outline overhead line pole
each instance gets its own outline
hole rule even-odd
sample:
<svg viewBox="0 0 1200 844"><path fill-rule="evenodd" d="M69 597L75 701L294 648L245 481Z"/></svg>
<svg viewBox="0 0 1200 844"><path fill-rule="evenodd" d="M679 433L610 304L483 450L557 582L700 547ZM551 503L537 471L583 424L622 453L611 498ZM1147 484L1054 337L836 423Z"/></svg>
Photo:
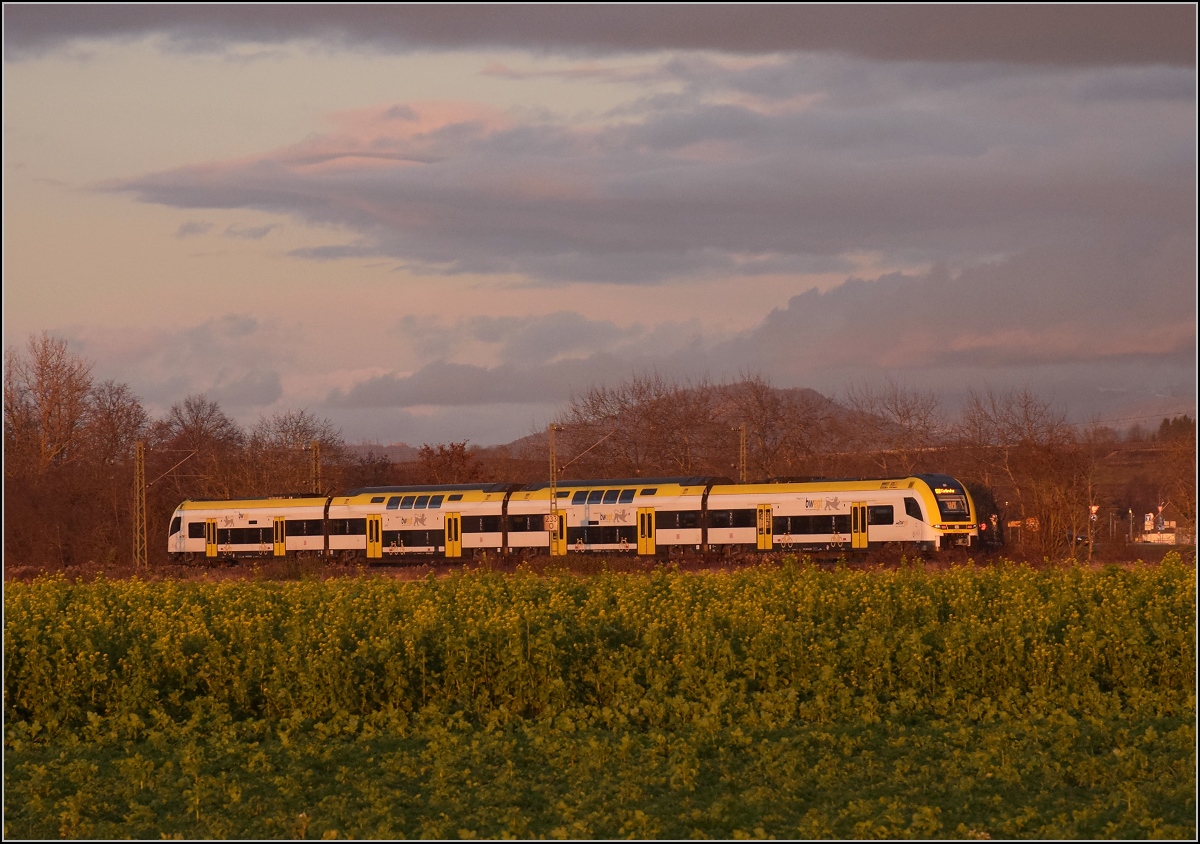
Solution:
<svg viewBox="0 0 1200 844"><path fill-rule="evenodd" d="M311 467L311 478L312 492L318 495L321 491L321 471L320 444L318 440L311 440L310 447L312 452Z"/></svg>
<svg viewBox="0 0 1200 844"><path fill-rule="evenodd" d="M558 508L557 483L558 470L557 464L555 432L562 430L561 426L551 423L548 428L549 438L550 478L550 556L555 556L559 547L558 538L561 528L559 522L561 515Z"/></svg>
<svg viewBox="0 0 1200 844"><path fill-rule="evenodd" d="M135 445L134 466L133 535L133 561L135 568L142 569L148 567L146 507L145 456L145 446L143 441L137 441Z"/></svg>

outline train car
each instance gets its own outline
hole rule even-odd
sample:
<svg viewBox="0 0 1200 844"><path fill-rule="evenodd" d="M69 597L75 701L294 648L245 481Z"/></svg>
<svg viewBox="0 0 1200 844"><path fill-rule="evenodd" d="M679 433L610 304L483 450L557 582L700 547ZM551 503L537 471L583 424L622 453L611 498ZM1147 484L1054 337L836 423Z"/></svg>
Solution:
<svg viewBox="0 0 1200 844"><path fill-rule="evenodd" d="M369 560L410 555L433 555L456 559L475 549L502 548L506 545L503 524L504 506L514 486L501 484L453 484L441 485L375 487L353 490L346 495L333 497L329 506L330 553L345 557L364 556Z"/></svg>
<svg viewBox="0 0 1200 844"><path fill-rule="evenodd" d="M589 480L565 480L557 485L558 509L565 550L575 552L625 552L645 555L659 553L660 546L665 551L673 546L696 546L700 544L704 494L707 488L720 479L708 477L685 477L681 478L644 478ZM529 485L513 495L509 513L534 512L549 516L550 488L547 483ZM545 534L526 547L548 548L550 533Z"/></svg>
<svg viewBox="0 0 1200 844"><path fill-rule="evenodd" d="M189 500L182 502L172 515L169 528L168 551L173 558L189 561L198 557L282 557L288 554L324 554L327 550L325 525L327 498L297 495L233 500Z"/></svg>
<svg viewBox="0 0 1200 844"><path fill-rule="evenodd" d="M557 485L552 507L550 484L478 484L372 487L328 497L299 496L225 501L184 501L173 514L167 549L175 558L276 556L319 553L329 556L375 560L413 556L458 559L491 549L498 553L622 553L663 556L682 550L866 550L886 545L910 545L931 551L974 544L978 534L974 504L963 485L948 475L922 474L904 478L815 480L793 483L735 484L727 479L708 476L565 481Z"/></svg>
<svg viewBox="0 0 1200 844"><path fill-rule="evenodd" d="M837 549L866 550L887 545L912 545L927 550L939 550L955 545L971 546L978 534L973 503L964 486L947 475L918 475L901 479L867 479L815 480L811 482L712 486L707 501L707 543L712 549L728 548L823 550Z"/></svg>

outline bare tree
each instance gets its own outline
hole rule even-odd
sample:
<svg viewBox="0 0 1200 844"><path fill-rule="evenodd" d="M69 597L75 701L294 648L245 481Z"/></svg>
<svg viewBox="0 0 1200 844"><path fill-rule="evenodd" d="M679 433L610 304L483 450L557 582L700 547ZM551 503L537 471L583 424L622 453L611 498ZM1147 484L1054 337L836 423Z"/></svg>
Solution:
<svg viewBox="0 0 1200 844"><path fill-rule="evenodd" d="M6 459L30 460L38 472L45 472L51 465L77 459L80 453L76 448L87 421L92 390L91 362L69 351L66 341L43 334L29 338L25 354L7 349L4 383Z"/></svg>
<svg viewBox="0 0 1200 844"><path fill-rule="evenodd" d="M1187 415L1165 422L1160 428L1160 436L1164 441L1168 459L1167 469L1163 480L1161 497L1175 506L1179 513L1181 532L1195 538L1196 532L1197 489L1196 482L1197 475L1196 422Z"/></svg>
<svg viewBox="0 0 1200 844"><path fill-rule="evenodd" d="M228 498L252 493L245 488L244 448L246 437L240 426L222 411L217 403L203 394L192 394L171 407L166 417L152 427L152 440L156 457L155 470L167 472L161 488L172 492L177 501L186 498Z"/></svg>
<svg viewBox="0 0 1200 844"><path fill-rule="evenodd" d="M330 420L317 417L306 410L281 412L261 419L252 430L247 444L246 487L262 494L309 491L312 480L312 443L318 443L322 468L341 469L348 459L341 433ZM326 473L322 471L322 485L328 487Z"/></svg>
<svg viewBox="0 0 1200 844"><path fill-rule="evenodd" d="M882 386L866 384L849 388L847 402L861 426L860 440L865 450L876 453L879 467L886 474L912 474L928 462L927 455L930 448L941 442L945 429L940 401L934 392L905 388L888 377Z"/></svg>
<svg viewBox="0 0 1200 844"><path fill-rule="evenodd" d="M425 444L420 448L418 462L426 483L442 484L451 483L466 483L479 480L484 468L465 440L432 446Z"/></svg>
<svg viewBox="0 0 1200 844"><path fill-rule="evenodd" d="M563 465L573 465L572 475L595 473L620 476L685 475L712 471L715 466L727 465L730 437L727 422L721 418L717 390L705 379L680 385L657 374L639 375L616 387L593 387L583 395L574 398L563 417Z"/></svg>
<svg viewBox="0 0 1200 844"><path fill-rule="evenodd" d="M829 419L828 401L811 390L787 390L776 388L762 375L748 374L726 389L732 400L726 415L732 426L746 424L748 478L764 480L774 477L812 474L819 445L823 442Z"/></svg>
<svg viewBox="0 0 1200 844"><path fill-rule="evenodd" d="M1074 535L1093 495L1095 454L1083 446L1063 414L1026 388L1005 393L970 391L958 429L959 440L967 453L971 474L999 492L998 501L1004 501L1006 517L1018 516L1022 524L1021 542L1047 552L1056 551Z"/></svg>
<svg viewBox="0 0 1200 844"><path fill-rule="evenodd" d="M104 463L119 463L128 462L137 441L145 439L150 429L150 418L140 400L126 384L107 380L93 387L91 399L91 417L86 433L93 452Z"/></svg>

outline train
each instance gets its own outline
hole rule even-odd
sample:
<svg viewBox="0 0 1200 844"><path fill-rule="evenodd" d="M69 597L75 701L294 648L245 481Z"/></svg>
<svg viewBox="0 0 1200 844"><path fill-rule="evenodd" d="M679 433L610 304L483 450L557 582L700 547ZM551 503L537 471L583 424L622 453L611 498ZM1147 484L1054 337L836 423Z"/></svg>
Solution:
<svg viewBox="0 0 1200 844"><path fill-rule="evenodd" d="M568 552L670 556L686 552L865 551L891 545L929 552L976 544L980 533L975 506L964 484L945 474L918 474L902 478L862 478L744 484L708 476L579 480L526 484L488 483L365 487L334 496L299 494L229 500L186 500L174 511L169 526L168 553L171 560L320 557L372 562L416 558L467 559L487 553L564 555Z"/></svg>

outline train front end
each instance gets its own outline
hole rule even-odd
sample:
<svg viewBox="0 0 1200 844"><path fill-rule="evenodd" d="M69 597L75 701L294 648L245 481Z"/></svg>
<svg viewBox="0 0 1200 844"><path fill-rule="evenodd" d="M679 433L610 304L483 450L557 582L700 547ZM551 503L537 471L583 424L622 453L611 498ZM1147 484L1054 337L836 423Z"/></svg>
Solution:
<svg viewBox="0 0 1200 844"><path fill-rule="evenodd" d="M929 509L929 525L935 533L938 550L944 550L954 547L971 547L978 543L978 527L976 510L972 499L963 484L951 476L936 474L922 474L915 476L927 486L926 496L931 499L934 506Z"/></svg>

